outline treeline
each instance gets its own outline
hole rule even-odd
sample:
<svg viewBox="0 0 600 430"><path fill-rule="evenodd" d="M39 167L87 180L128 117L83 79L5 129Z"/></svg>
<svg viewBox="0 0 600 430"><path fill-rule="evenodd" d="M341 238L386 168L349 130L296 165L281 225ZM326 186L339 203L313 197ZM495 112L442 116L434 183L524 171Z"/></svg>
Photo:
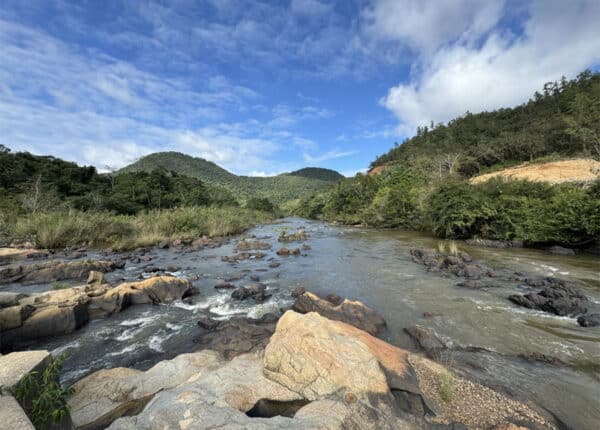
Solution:
<svg viewBox="0 0 600 430"><path fill-rule="evenodd" d="M582 246L600 239L600 181L593 184L555 184L497 179L480 184L472 184L467 179L484 170L496 170L508 165L534 160L580 156L600 158L600 73L583 72L576 80L550 83L528 103L513 109L504 109L475 115L468 114L445 125L419 128L418 134L374 161L372 167L386 165L382 172L372 176L359 174L354 178L341 181L328 190L303 199L292 209L296 215L348 224L361 224L379 227L397 227L428 231L442 238L477 238L497 240L521 240L530 245L551 244Z"/></svg>
<svg viewBox="0 0 600 430"><path fill-rule="evenodd" d="M530 101L520 106L475 114L468 113L448 123L419 127L415 136L396 146L387 153L378 157L371 163L371 167L387 165L395 165L426 170L433 174L456 171L464 176L472 176L489 169L531 160L546 156L570 157L579 155L600 158L600 74L586 71L573 80L563 78L559 81L547 83L541 92L536 92Z"/></svg>
<svg viewBox="0 0 600 430"><path fill-rule="evenodd" d="M119 174L99 174L94 167L85 167L50 156L38 156L23 152L12 153L8 148L0 145L0 196L0 211L12 214L20 214L73 209L85 211L90 210L110 211L117 214L136 214L144 210L163 209L184 206L234 206L239 204L230 191L214 186L208 186L198 179L163 170L155 170L151 172L134 172Z"/></svg>

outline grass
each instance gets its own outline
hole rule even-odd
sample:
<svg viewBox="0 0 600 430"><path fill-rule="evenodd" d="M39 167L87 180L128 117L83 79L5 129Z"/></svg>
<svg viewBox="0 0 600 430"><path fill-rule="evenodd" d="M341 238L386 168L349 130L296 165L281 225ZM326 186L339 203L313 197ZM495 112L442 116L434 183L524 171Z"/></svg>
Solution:
<svg viewBox="0 0 600 430"><path fill-rule="evenodd" d="M68 288L70 288L70 286L68 283L62 282L54 282L52 285L52 289L55 290L60 290Z"/></svg>
<svg viewBox="0 0 600 430"><path fill-rule="evenodd" d="M83 245L91 247L111 247L117 250L124 250L154 245L164 240L194 238L200 236L225 236L239 233L259 223L272 221L273 215L258 211L235 207L185 207L166 210L157 210L132 216L114 214L107 212L82 212L76 211L33 214L18 218L8 225L3 227L6 235L12 238L27 238L33 240L39 247L53 249Z"/></svg>
<svg viewBox="0 0 600 430"><path fill-rule="evenodd" d="M439 393L442 400L448 403L452 401L454 393L454 377L450 371L444 370L439 377L439 382L440 384L439 389Z"/></svg>

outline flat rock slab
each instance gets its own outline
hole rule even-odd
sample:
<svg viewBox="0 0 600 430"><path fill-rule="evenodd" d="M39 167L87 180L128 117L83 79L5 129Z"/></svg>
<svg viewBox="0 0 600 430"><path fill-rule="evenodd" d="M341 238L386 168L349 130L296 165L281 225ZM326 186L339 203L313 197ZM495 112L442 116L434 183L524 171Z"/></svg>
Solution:
<svg viewBox="0 0 600 430"><path fill-rule="evenodd" d="M50 364L52 359L50 353L45 350L36 350L32 351L27 351L15 352L0 356L0 387L12 387L17 383L28 373L34 371L41 372ZM15 429L20 427L11 427Z"/></svg>
<svg viewBox="0 0 600 430"><path fill-rule="evenodd" d="M21 430L35 430L33 425L19 404L14 397L7 395L0 395L0 426L2 429Z"/></svg>

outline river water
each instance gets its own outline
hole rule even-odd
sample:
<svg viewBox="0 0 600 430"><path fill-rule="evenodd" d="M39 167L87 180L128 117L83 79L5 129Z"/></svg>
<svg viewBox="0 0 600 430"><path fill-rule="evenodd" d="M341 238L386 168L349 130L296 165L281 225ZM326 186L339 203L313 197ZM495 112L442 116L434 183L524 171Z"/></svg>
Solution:
<svg viewBox="0 0 600 430"><path fill-rule="evenodd" d="M233 254L238 237L218 248L183 254L172 250L151 250L152 265L160 267L175 265L181 267L176 276L198 276L195 284L201 292L192 302L157 306L135 306L107 319L93 321L73 334L40 341L22 347L50 349L55 354L65 352L69 355L62 376L63 382L68 384L99 368L125 366L145 369L160 360L197 349L197 318L203 315L224 319L239 313L255 317L291 305L290 290L298 285L317 293L334 293L364 302L382 314L390 327L386 340L403 348L414 349L413 343L403 332L404 327L419 325L432 330L456 351L445 355L444 362L459 372L524 399L529 399L552 412L571 429L600 429L600 328L580 328L575 320L517 307L507 300L508 295L522 292L516 282L498 281L493 289L475 290L456 287L457 279L426 272L423 267L411 261L408 251L414 247L436 247L439 240L414 232L364 229L335 226L296 218L288 218L277 223L258 227L246 233L246 237L253 235L274 244L264 260L246 260L233 265L221 261L220 257ZM555 276L576 282L593 303L600 304L600 261L594 256L553 256L537 250L480 248L459 244L459 249L464 250L483 263L496 269L523 272L529 275ZM253 284L248 278L250 273L258 275L273 296L265 304L241 303L230 299L230 291L218 291L213 288L218 280L242 276L237 285ZM293 231L304 227L309 234L308 244L312 247L304 256L279 257L274 254L279 247L277 236L283 228ZM135 279L142 269L128 262L125 268L106 276L112 282ZM559 358L569 365L560 366L528 361L517 356L530 353L540 353ZM27 291L44 291L49 285L26 286ZM269 268L269 257L282 263L279 268ZM483 348L488 351L466 352L464 347ZM13 286L3 286L2 290L16 290ZM433 317L423 317L424 312L433 313Z"/></svg>

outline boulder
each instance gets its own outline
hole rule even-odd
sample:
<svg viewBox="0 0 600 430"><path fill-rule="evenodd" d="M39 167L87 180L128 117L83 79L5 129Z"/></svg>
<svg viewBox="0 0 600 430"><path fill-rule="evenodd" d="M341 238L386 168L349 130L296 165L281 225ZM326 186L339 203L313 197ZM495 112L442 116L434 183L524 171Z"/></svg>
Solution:
<svg viewBox="0 0 600 430"><path fill-rule="evenodd" d="M297 298L306 292L306 289L303 287L296 287L292 289L291 294L292 298Z"/></svg>
<svg viewBox="0 0 600 430"><path fill-rule="evenodd" d="M237 250L266 250L271 248L271 245L267 242L262 241L258 240L252 240L246 239L248 240L241 240L236 247Z"/></svg>
<svg viewBox="0 0 600 430"><path fill-rule="evenodd" d="M386 323L382 316L372 309L358 301L351 301L346 299L337 305L327 300L323 299L312 293L307 292L297 297L293 305L293 310L300 313L316 312L325 317L331 319L344 322L352 325L373 335L379 335L386 329Z"/></svg>
<svg viewBox="0 0 600 430"><path fill-rule="evenodd" d="M590 314L581 316L577 318L577 321L580 326L585 327L596 327L600 326L600 313L596 313L594 314Z"/></svg>
<svg viewBox="0 0 600 430"><path fill-rule="evenodd" d="M284 248L280 248L276 253L280 256L300 255L301 251L300 252L300 248L294 248L290 249L283 247Z"/></svg>
<svg viewBox="0 0 600 430"><path fill-rule="evenodd" d="M87 284L96 284L100 285L105 283L104 274L103 272L97 271L90 271L90 272L87 279Z"/></svg>
<svg viewBox="0 0 600 430"><path fill-rule="evenodd" d="M27 295L22 293L12 292L8 292L0 291L0 309L6 307L14 306L18 304L21 299L26 297Z"/></svg>
<svg viewBox="0 0 600 430"><path fill-rule="evenodd" d="M559 246L553 246L546 249L546 252L550 254L556 255L569 256L575 255L575 251L572 249Z"/></svg>
<svg viewBox="0 0 600 430"><path fill-rule="evenodd" d="M178 355L175 359L160 362L146 372L125 368L104 369L96 372L80 380L73 385L74 393L68 400L73 424L75 429L82 429L105 428L118 418L127 415L134 415L140 412L153 397L160 391L174 387L185 382L191 377L199 377L206 373L214 370L222 364L219 354L212 351L203 351L195 353Z"/></svg>
<svg viewBox="0 0 600 430"><path fill-rule="evenodd" d="M235 289L236 287L235 285L229 282L223 281L221 281L214 286L215 289Z"/></svg>
<svg viewBox="0 0 600 430"><path fill-rule="evenodd" d="M430 330L426 328L418 326L412 326L403 329L427 355L429 357L433 359L439 359L441 351L447 348L444 343Z"/></svg>
<svg viewBox="0 0 600 430"><path fill-rule="evenodd" d="M1 333L10 329L13 329L21 326L26 319L35 311L35 307L28 305L18 305L4 308L0 308L0 333Z"/></svg>
<svg viewBox="0 0 600 430"><path fill-rule="evenodd" d="M0 393L0 421L2 424L1 428L19 430L35 430L35 428L26 414L16 399L9 395Z"/></svg>
<svg viewBox="0 0 600 430"><path fill-rule="evenodd" d="M49 261L42 263L16 266L0 269L0 284L17 282L24 283L48 283L61 280L72 279L78 279L82 280L86 279L91 271L109 272L124 267L124 262L102 261L85 260L68 262L60 261Z"/></svg>
<svg viewBox="0 0 600 430"><path fill-rule="evenodd" d="M222 353L225 358L229 359L239 355L264 349L275 330L275 324L277 321L277 316L270 314L266 314L258 319L243 317L235 317L225 320L216 320L205 317L198 320L198 325L207 332L202 334L196 342L204 348L216 351Z"/></svg>
<svg viewBox="0 0 600 430"><path fill-rule="evenodd" d="M11 387L18 383L24 376L31 372L36 372L41 373L52 362L52 358L49 352L45 350L32 350L28 351L13 352L5 355L0 355L0 387Z"/></svg>
<svg viewBox="0 0 600 430"><path fill-rule="evenodd" d="M562 316L572 316L584 314L587 310L588 299L584 294L575 288L567 285L562 280L550 280L546 278L539 280L526 280L531 285L544 285L543 290L523 295L512 295L508 297L510 301L518 305L531 309L535 309Z"/></svg>
<svg viewBox="0 0 600 430"><path fill-rule="evenodd" d="M195 293L195 289L189 280L184 279L171 276L157 276L141 281L124 283L110 290L99 299L108 303L121 303L119 310L130 305L139 304L156 304L169 303L189 296Z"/></svg>
<svg viewBox="0 0 600 430"><path fill-rule="evenodd" d="M388 395L394 389L420 394L416 378L408 361L408 353L343 322L330 320L312 312L304 315L288 310L279 321L275 332L265 350L264 361L264 373L270 379L279 383L309 400L316 400L339 392L362 396L370 394Z"/></svg>

